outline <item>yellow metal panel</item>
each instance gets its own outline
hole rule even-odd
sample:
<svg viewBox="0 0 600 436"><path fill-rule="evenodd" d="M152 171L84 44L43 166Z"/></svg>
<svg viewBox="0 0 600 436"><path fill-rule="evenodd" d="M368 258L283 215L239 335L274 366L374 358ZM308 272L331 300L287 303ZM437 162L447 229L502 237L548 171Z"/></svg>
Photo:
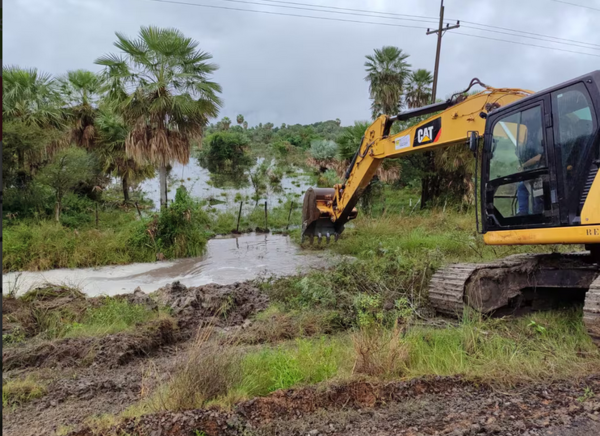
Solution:
<svg viewBox="0 0 600 436"><path fill-rule="evenodd" d="M600 174L597 174L591 188L581 213L581 221L583 225L592 224L600 224Z"/></svg>
<svg viewBox="0 0 600 436"><path fill-rule="evenodd" d="M600 244L600 225L596 226L590 226L567 227L553 228L516 230L510 230L489 232L484 235L484 242L489 245L524 245L547 244Z"/></svg>

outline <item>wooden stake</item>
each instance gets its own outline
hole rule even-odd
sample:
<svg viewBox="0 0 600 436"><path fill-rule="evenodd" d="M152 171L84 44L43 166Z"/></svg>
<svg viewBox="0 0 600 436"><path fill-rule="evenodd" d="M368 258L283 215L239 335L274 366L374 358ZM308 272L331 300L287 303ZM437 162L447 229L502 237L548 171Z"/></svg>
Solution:
<svg viewBox="0 0 600 436"><path fill-rule="evenodd" d="M242 211L243 201L242 202L241 200L240 205L238 216L236 229L236 233L239 233L239 228L241 216Z"/></svg>
<svg viewBox="0 0 600 436"><path fill-rule="evenodd" d="M291 216L294 204L292 200L290 207L290 209L288 217L288 224L287 222L286 230L288 230L290 223Z"/></svg>

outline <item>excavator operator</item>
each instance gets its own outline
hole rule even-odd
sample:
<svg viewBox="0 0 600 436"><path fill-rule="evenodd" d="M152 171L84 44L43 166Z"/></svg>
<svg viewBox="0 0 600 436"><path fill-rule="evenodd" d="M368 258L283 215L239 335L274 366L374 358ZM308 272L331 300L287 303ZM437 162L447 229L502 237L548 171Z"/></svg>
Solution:
<svg viewBox="0 0 600 436"><path fill-rule="evenodd" d="M542 133L541 117L539 111L534 109L524 112L520 128L526 128L526 138L523 143L518 138L517 150L517 154L521 163L520 169L523 173L544 166L544 149ZM517 189L518 211L518 215L528 215L530 212L530 197L533 193L532 212L535 214L543 213L544 208L542 180L536 179L525 182L520 182Z"/></svg>

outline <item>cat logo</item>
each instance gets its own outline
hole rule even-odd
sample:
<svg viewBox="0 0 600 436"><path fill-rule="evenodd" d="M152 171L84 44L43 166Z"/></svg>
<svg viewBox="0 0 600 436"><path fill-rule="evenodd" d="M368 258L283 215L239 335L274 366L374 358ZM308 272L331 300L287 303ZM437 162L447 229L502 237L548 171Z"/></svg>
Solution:
<svg viewBox="0 0 600 436"><path fill-rule="evenodd" d="M414 140L413 147L416 147L428 144L437 142L439 140L441 133L441 118L437 118L418 128L416 132Z"/></svg>

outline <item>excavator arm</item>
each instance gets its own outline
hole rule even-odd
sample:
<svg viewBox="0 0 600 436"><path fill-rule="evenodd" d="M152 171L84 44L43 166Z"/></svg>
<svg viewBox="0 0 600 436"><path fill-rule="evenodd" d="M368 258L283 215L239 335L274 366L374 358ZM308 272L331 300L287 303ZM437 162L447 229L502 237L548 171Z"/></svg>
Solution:
<svg viewBox="0 0 600 436"><path fill-rule="evenodd" d="M471 132L484 133L486 114L496 108L503 106L530 95L531 91L516 89L487 87L474 78L467 90L454 95L449 100L402 113L392 117L385 115L378 117L366 131L360 145L345 174L345 182L330 188L310 188L304 196L302 236L311 240L318 235L319 241L323 235L328 239L332 236L336 238L342 233L345 224L357 215L356 204L384 159L400 157L412 153L429 151L445 147L466 143ZM425 120L396 134L390 134L393 123L406 121L429 114L435 114ZM484 90L474 95L465 95L475 83L484 86Z"/></svg>

